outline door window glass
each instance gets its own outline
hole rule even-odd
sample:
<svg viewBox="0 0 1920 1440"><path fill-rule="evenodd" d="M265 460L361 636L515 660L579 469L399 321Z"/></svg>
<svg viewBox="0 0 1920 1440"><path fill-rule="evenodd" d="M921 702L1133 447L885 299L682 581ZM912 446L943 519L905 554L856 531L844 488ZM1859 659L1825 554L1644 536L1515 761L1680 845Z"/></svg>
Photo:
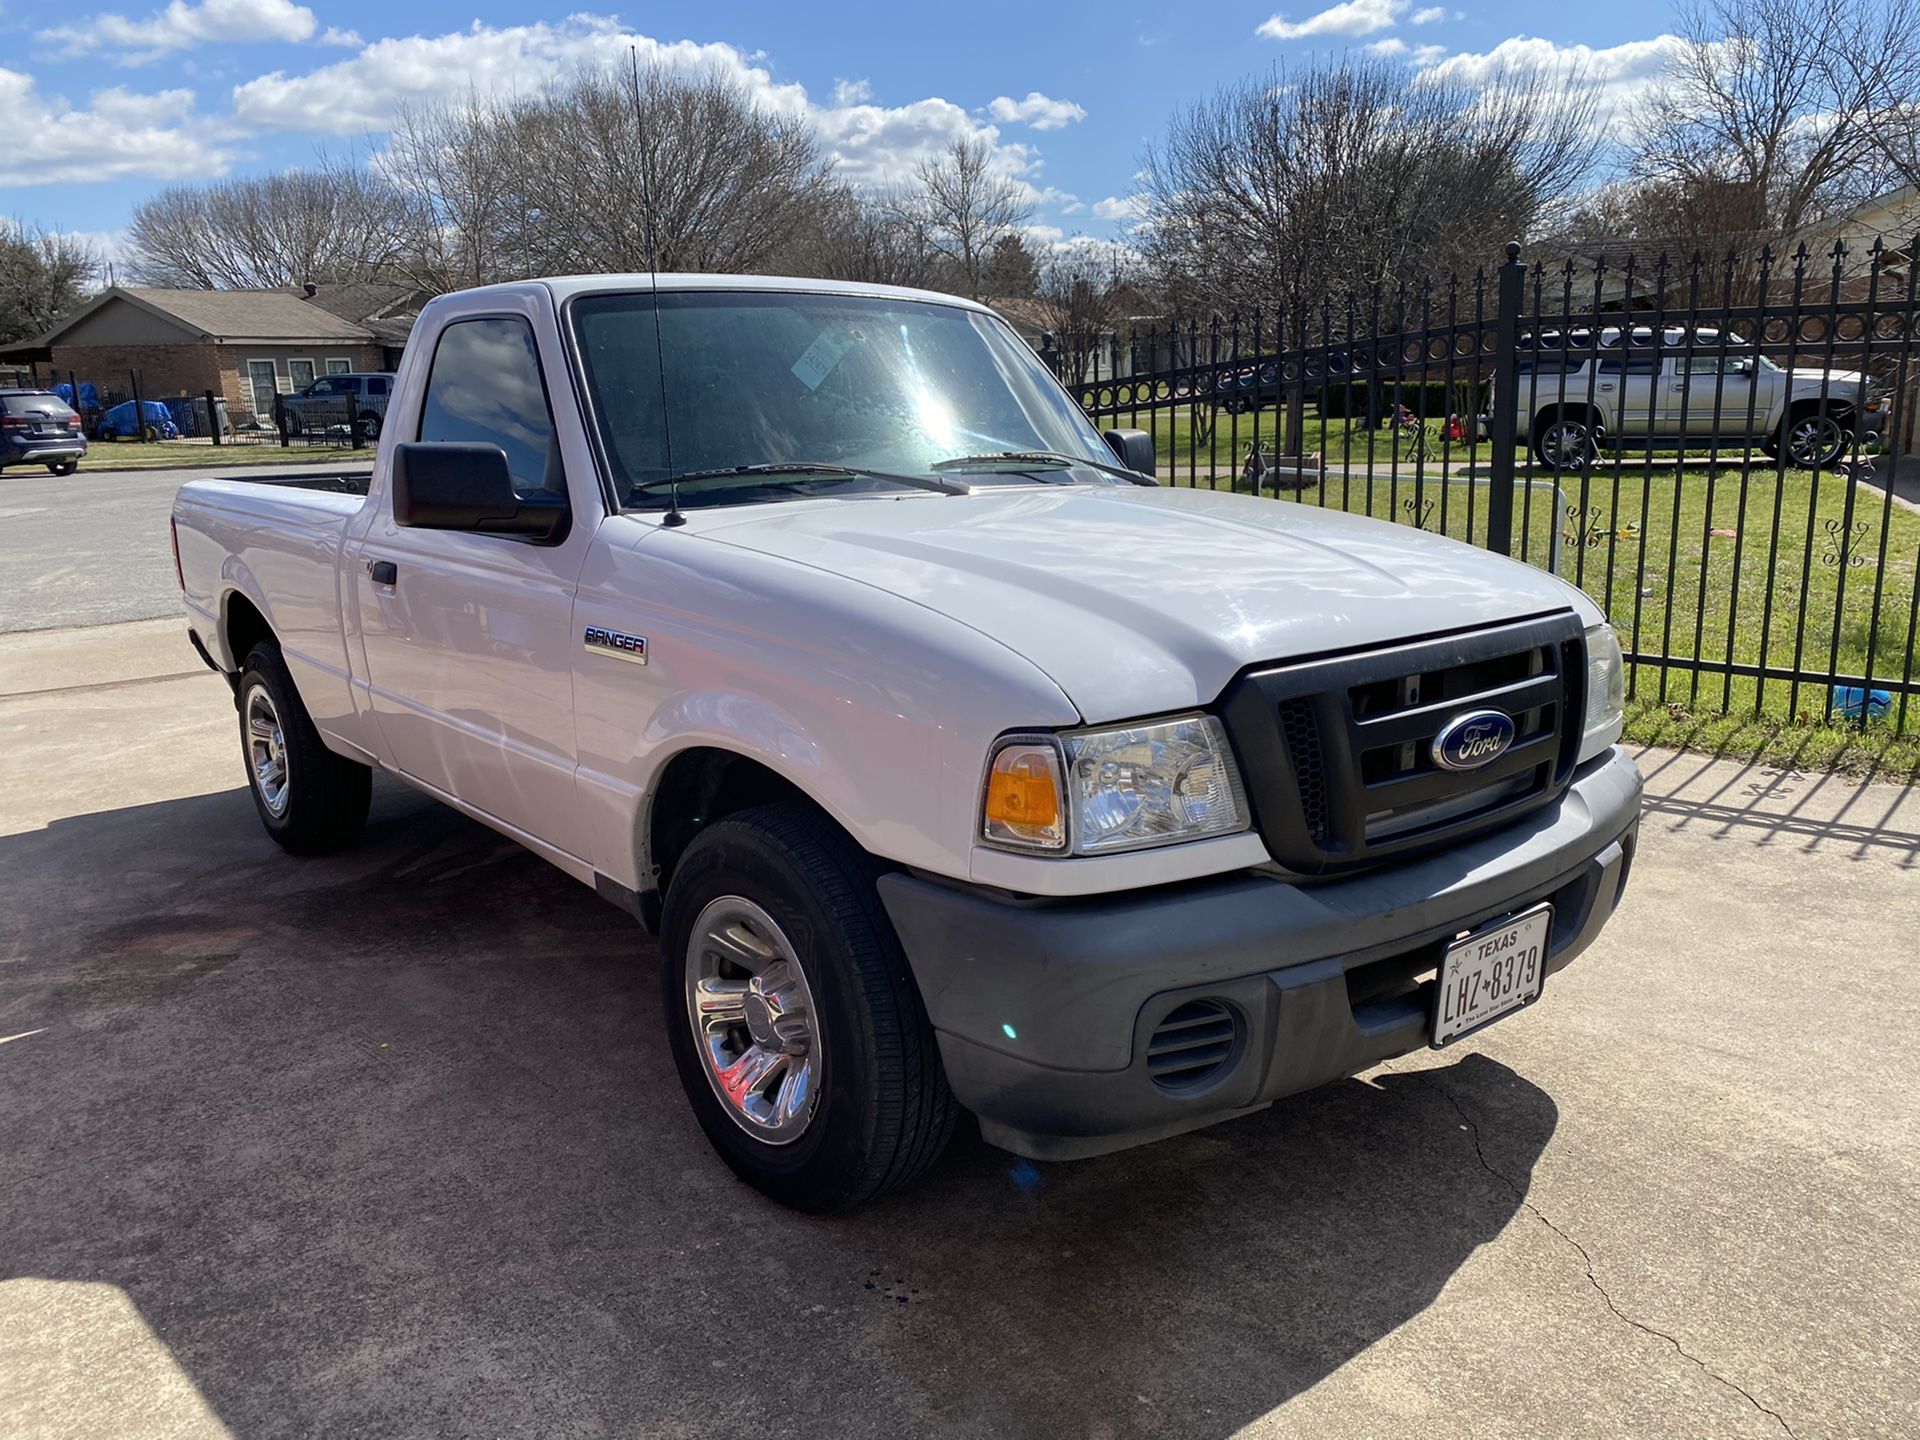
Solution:
<svg viewBox="0 0 1920 1440"><path fill-rule="evenodd" d="M505 452L516 493L525 494L545 490L564 494L565 486L531 327L520 318L487 318L454 322L441 333L433 357L418 437L423 442L494 444Z"/></svg>
<svg viewBox="0 0 1920 1440"><path fill-rule="evenodd" d="M315 367L312 359L289 359L288 364L288 371L290 382L295 391L302 391L315 380Z"/></svg>

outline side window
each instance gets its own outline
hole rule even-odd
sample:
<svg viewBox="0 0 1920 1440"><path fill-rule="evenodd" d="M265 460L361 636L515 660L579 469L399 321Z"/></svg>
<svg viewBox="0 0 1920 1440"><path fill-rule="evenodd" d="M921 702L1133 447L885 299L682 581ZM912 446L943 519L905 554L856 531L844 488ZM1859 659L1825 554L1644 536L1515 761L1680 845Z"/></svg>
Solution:
<svg viewBox="0 0 1920 1440"><path fill-rule="evenodd" d="M388 394L389 382L385 377L374 377L364 381L367 395L375 397L383 397Z"/></svg>
<svg viewBox="0 0 1920 1440"><path fill-rule="evenodd" d="M325 362L327 374L344 374L351 371L351 361L346 358L328 358Z"/></svg>
<svg viewBox="0 0 1920 1440"><path fill-rule="evenodd" d="M440 334L433 356L418 436L421 442L496 444L505 452L516 492L566 491L531 327L518 317L455 321Z"/></svg>

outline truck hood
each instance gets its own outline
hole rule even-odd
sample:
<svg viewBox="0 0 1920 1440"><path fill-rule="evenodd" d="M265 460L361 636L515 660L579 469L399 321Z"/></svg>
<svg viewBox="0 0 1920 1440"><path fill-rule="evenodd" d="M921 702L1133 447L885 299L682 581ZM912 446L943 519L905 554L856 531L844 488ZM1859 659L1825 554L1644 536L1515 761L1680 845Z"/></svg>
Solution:
<svg viewBox="0 0 1920 1440"><path fill-rule="evenodd" d="M1860 371L1824 371L1817 369L1796 368L1788 372L1794 389L1799 392L1818 392L1824 382L1830 393L1858 387L1864 383L1864 377Z"/></svg>
<svg viewBox="0 0 1920 1440"><path fill-rule="evenodd" d="M1541 570L1407 526L1374 521L1306 504L1194 489L1020 484L967 495L786 503L693 515L686 531L880 587L992 637L1044 670L1090 722L1147 716L1210 702L1246 666L1576 608L1593 624L1599 613L1579 592Z"/></svg>

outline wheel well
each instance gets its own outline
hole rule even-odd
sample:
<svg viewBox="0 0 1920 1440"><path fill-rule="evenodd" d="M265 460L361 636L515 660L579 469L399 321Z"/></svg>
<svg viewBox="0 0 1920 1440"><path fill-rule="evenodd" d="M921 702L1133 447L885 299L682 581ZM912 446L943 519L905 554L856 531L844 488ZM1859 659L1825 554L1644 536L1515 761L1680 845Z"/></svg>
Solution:
<svg viewBox="0 0 1920 1440"><path fill-rule="evenodd" d="M1783 420L1783 425L1808 413L1825 411L1837 422L1844 425L1850 421L1853 410L1852 405L1843 399L1831 398L1823 400L1818 397L1801 397L1790 402Z"/></svg>
<svg viewBox="0 0 1920 1440"><path fill-rule="evenodd" d="M229 596L226 607L225 634L228 651L234 659L236 671L244 667L246 657L257 643L274 638L271 627L262 613L246 596L236 592Z"/></svg>
<svg viewBox="0 0 1920 1440"><path fill-rule="evenodd" d="M1602 417L1597 408L1586 403L1553 403L1543 407L1537 413L1533 422L1533 434L1537 435L1542 428L1555 422L1564 413L1568 418L1585 422L1597 427Z"/></svg>
<svg viewBox="0 0 1920 1440"><path fill-rule="evenodd" d="M739 754L715 748L703 747L683 751L670 760L655 787L646 813L645 862L651 866L657 894L664 895L675 866L697 834L710 823L758 805L793 800L808 801L802 790L764 765Z"/></svg>

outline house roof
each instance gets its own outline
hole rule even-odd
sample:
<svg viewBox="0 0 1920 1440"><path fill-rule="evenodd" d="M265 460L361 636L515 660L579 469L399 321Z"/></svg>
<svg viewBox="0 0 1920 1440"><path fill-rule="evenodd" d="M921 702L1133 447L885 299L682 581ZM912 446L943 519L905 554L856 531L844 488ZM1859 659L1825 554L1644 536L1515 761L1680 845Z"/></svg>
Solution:
<svg viewBox="0 0 1920 1440"><path fill-rule="evenodd" d="M76 323L111 303L127 303L170 319L214 343L247 342L281 343L320 340L370 341L372 334L365 326L343 319L284 290L209 290L138 287L111 287L54 326L38 343L49 346Z"/></svg>
<svg viewBox="0 0 1920 1440"><path fill-rule="evenodd" d="M300 294L303 301L347 321L361 323L415 314L428 296L417 287L400 283L353 282L315 285L312 295Z"/></svg>

